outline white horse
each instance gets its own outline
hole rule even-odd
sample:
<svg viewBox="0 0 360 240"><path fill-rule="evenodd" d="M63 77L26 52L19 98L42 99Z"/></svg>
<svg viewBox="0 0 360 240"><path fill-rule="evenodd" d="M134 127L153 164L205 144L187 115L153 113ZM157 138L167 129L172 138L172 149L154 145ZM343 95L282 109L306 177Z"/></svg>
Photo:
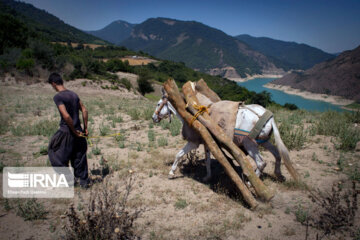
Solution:
<svg viewBox="0 0 360 240"><path fill-rule="evenodd" d="M234 141L239 147L243 147L257 165L256 173L259 177L266 165L262 158L258 149L259 145L260 145L269 150L276 159L274 174L279 179L283 179L280 168L281 162L281 157L289 159L288 150L281 139L280 134L273 117L271 117L264 126L255 141L246 136L235 137ZM191 151L198 148L200 144L204 144L206 159L207 176L202 180L207 181L211 178L211 165L210 152L208 148L202 140L200 135L187 124L168 100L164 91L163 92L163 97L158 102L152 118L155 123L159 122L163 119L169 117L171 122L171 114L173 114L179 118L183 125L182 133L184 138L188 142L177 154L174 162L169 173L169 178L173 178L179 161L182 157ZM253 104L251 105L240 106L237 113L235 129L240 129L245 132L250 132L263 113L267 110L259 105ZM268 141L269 138L272 131L274 132L275 141L277 148Z"/></svg>

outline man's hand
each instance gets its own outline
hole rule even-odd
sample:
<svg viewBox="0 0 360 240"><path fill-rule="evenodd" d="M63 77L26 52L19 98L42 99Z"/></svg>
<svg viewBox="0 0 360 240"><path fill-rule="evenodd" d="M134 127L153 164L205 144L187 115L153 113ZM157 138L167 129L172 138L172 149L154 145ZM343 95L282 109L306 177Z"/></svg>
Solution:
<svg viewBox="0 0 360 240"><path fill-rule="evenodd" d="M88 129L84 129L83 134L86 136L90 135L89 134Z"/></svg>
<svg viewBox="0 0 360 240"><path fill-rule="evenodd" d="M84 135L84 133L80 132L82 131L77 130L76 129L74 133L76 137L83 137Z"/></svg>

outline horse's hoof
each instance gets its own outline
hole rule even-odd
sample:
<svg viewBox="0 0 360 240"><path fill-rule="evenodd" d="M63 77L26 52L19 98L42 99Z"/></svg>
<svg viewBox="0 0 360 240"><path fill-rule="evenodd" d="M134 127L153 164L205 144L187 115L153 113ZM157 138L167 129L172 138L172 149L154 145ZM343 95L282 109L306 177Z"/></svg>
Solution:
<svg viewBox="0 0 360 240"><path fill-rule="evenodd" d="M171 171L168 175L168 179L174 179L175 178L175 174L172 172Z"/></svg>
<svg viewBox="0 0 360 240"><path fill-rule="evenodd" d="M285 176L284 176L281 174L277 174L275 173L276 180L280 182L285 182L286 180Z"/></svg>

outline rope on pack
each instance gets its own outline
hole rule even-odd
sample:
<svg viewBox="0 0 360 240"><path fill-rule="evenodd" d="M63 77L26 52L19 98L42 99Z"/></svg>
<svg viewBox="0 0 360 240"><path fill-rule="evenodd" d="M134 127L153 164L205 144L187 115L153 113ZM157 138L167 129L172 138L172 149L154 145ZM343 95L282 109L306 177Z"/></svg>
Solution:
<svg viewBox="0 0 360 240"><path fill-rule="evenodd" d="M204 112L209 113L208 111L208 107L201 105L194 104L193 107L195 109L199 111L194 115L192 119L191 120L190 125L191 127L193 123L198 117L198 116L203 114Z"/></svg>

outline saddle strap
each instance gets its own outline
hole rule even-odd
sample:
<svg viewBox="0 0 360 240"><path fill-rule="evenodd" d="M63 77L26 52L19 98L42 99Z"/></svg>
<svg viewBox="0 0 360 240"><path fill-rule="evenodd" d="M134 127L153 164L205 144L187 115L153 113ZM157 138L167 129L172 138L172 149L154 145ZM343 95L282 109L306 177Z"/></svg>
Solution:
<svg viewBox="0 0 360 240"><path fill-rule="evenodd" d="M250 132L248 136L253 139L255 139L260 133L263 127L266 123L273 115L273 113L271 111L267 110L265 112L259 119L256 123L252 130Z"/></svg>

